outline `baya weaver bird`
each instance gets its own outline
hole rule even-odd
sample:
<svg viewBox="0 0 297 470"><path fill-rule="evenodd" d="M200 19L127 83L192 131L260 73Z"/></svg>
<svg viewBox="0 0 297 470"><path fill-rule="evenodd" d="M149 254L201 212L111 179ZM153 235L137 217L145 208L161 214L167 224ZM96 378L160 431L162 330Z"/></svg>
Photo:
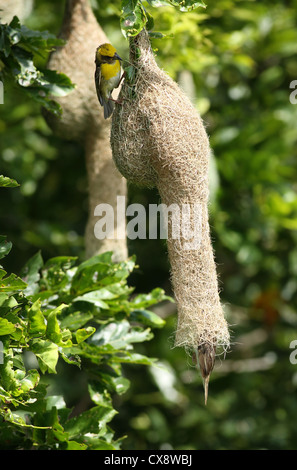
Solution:
<svg viewBox="0 0 297 470"><path fill-rule="evenodd" d="M106 119L110 117L114 108L114 102L119 102L112 98L111 94L114 88L119 86L121 79L121 65L120 61L122 60L117 53L115 48L110 44L106 43L99 46L96 51L95 62L96 66L95 75L95 84L98 98L101 105L104 109L104 118Z"/></svg>

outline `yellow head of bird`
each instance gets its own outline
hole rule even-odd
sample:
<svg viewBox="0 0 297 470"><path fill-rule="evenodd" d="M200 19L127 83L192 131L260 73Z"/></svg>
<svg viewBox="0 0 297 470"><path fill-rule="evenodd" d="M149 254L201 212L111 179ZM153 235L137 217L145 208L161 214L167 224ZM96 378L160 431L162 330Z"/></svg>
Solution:
<svg viewBox="0 0 297 470"><path fill-rule="evenodd" d="M96 61L101 62L109 62L109 63L114 60L122 60L117 53L116 50L111 44L106 43L99 46L96 51Z"/></svg>

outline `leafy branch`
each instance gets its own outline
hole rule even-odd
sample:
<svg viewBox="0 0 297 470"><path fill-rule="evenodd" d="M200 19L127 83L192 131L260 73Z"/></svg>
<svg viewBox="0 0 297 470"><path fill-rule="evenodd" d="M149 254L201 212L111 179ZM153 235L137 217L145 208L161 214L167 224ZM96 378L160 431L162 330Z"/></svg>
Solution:
<svg viewBox="0 0 297 470"><path fill-rule="evenodd" d="M5 434L6 441L10 435L26 428L26 435L19 439L18 446L28 443L38 448L69 449L118 449L120 443L113 441L113 432L106 426L116 413L111 400L111 393L123 394L129 388L129 380L122 375L122 364L154 365L154 360L134 351L134 344L150 340L153 336L151 329L163 327L164 321L147 308L167 298L161 289L154 289L150 294L138 295L130 299L133 289L127 285L127 279L136 264L134 258L115 264L111 261L112 253L108 252L94 257L78 265L75 257L56 257L44 263L39 252L33 256L26 265L19 276L7 273L4 269L0 269L0 335L3 360L0 366L0 415L3 421L0 434ZM94 406L74 418L69 419L71 410L66 408L63 397L48 397L41 375L56 374L59 359L69 365L82 368L88 377L88 391ZM2 235L0 241L0 258L7 256L12 246ZM37 367L28 369L24 360L25 351L35 355Z"/></svg>
<svg viewBox="0 0 297 470"><path fill-rule="evenodd" d="M120 22L122 32L125 37L132 37L138 35L143 28L145 28L150 31L154 28L154 21L152 16L144 7L141 0L122 0L122 10ZM176 8L183 12L191 11L199 7L207 7L203 1L187 0L147 0L149 5L156 8L163 6L171 6ZM159 33L152 33L154 34L158 34L158 37L163 34Z"/></svg>
<svg viewBox="0 0 297 470"><path fill-rule="evenodd" d="M34 59L35 55L43 56L44 54L49 52L55 47L63 45L64 41L47 32L34 31L21 24L18 18L15 16L9 24L0 24L0 79L5 83L6 79L14 81L24 91L33 99L50 111L58 115L61 114L61 109L59 104L50 97L53 96L64 96L74 89L74 85L66 75L53 71L36 67Z"/></svg>

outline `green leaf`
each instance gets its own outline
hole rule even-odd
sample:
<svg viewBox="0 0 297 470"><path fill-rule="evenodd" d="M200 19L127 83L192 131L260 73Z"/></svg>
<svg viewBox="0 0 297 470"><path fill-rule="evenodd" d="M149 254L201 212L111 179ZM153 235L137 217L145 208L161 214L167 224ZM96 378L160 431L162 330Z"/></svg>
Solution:
<svg viewBox="0 0 297 470"><path fill-rule="evenodd" d="M25 26L21 24L16 16L9 25L1 25L0 32L0 38L1 72L7 74L9 79L13 78L23 91L33 99L41 104L51 112L57 115L61 114L62 110L61 106L51 98L54 96L64 96L73 90L75 86L67 76L54 70L41 69L36 66L34 58L36 54L43 56L52 50L54 46L61 46L66 42L45 31L43 32L31 30ZM7 185L11 186L19 185L15 182L10 182L6 179Z"/></svg>
<svg viewBox="0 0 297 470"><path fill-rule="evenodd" d="M96 306L104 309L108 309L109 307L107 303L103 300L109 300L114 299L120 296L122 292L126 293L126 289L119 285L115 285L114 288L104 288L96 290L75 298L74 301L84 301L92 303Z"/></svg>
<svg viewBox="0 0 297 470"><path fill-rule="evenodd" d="M130 363L144 365L154 365L156 359L152 358L136 353L130 353L126 352L125 355L117 355L113 356L112 360L113 362L126 363Z"/></svg>
<svg viewBox="0 0 297 470"><path fill-rule="evenodd" d="M65 44L64 40L57 37L47 31L38 31L32 30L23 25L17 24L15 21L15 25L10 24L10 26L15 28L20 29L20 40L21 44L32 50L36 52L40 50L48 52L55 46L61 46Z"/></svg>
<svg viewBox="0 0 297 470"><path fill-rule="evenodd" d="M62 319L60 323L62 328L68 328L72 331L82 327L83 326L94 317L93 316L90 312L83 313L85 312L77 312L69 314Z"/></svg>
<svg viewBox="0 0 297 470"><path fill-rule="evenodd" d="M174 302L174 300L170 297L165 295L164 291L163 290L159 288L154 288L150 293L146 294L140 294L135 297L131 302L131 306L134 306L137 310L141 309L145 309L150 306L160 302L164 300L168 300L172 302Z"/></svg>
<svg viewBox="0 0 297 470"><path fill-rule="evenodd" d="M173 6L177 7L181 11L191 11L199 7L201 7L206 8L206 4L202 1L196 2L198 1L192 0L147 0L150 5L154 7L167 6Z"/></svg>
<svg viewBox="0 0 297 470"><path fill-rule="evenodd" d="M0 318L0 336L6 335L10 334L14 332L16 328L14 324L10 322L5 318Z"/></svg>
<svg viewBox="0 0 297 470"><path fill-rule="evenodd" d="M39 374L37 370L32 369L30 370L29 370L27 375L22 379L20 381L20 389L22 393L26 393L33 389L38 385L40 378Z"/></svg>
<svg viewBox="0 0 297 470"><path fill-rule="evenodd" d="M61 409L66 408L66 404L64 399L62 395L51 395L46 397L46 410L51 410L54 406L57 410Z"/></svg>
<svg viewBox="0 0 297 470"><path fill-rule="evenodd" d="M131 320L148 326L154 328L161 328L165 325L165 321L153 312L146 310L134 310L131 314L130 316Z"/></svg>
<svg viewBox="0 0 297 470"><path fill-rule="evenodd" d="M18 305L18 303L14 297L6 294L0 294L0 308L3 309L7 309L11 310L12 309Z"/></svg>
<svg viewBox="0 0 297 470"><path fill-rule="evenodd" d="M59 354L57 345L48 340L43 340L39 339L37 340L33 340L32 345L32 350L36 356L42 373L48 372L51 373L56 373L56 367L58 360Z"/></svg>
<svg viewBox="0 0 297 470"><path fill-rule="evenodd" d="M38 83L52 95L60 97L68 95L72 91L74 90L75 86L71 81L65 74L56 72L57 71L51 70L46 69L41 71L42 72L42 76L38 78Z"/></svg>
<svg viewBox="0 0 297 470"><path fill-rule="evenodd" d="M69 279L67 271L73 266L77 258L75 257L70 257L62 256L49 259L45 264L42 270L43 283L45 284L45 289L52 291L60 291L68 285Z"/></svg>
<svg viewBox="0 0 297 470"><path fill-rule="evenodd" d="M29 98L34 100L39 103L47 110L53 114L57 116L61 116L62 112L62 109L59 103L49 98L45 93L41 86L35 86L33 87L23 87L22 91L29 96Z"/></svg>
<svg viewBox="0 0 297 470"><path fill-rule="evenodd" d="M125 81L126 80L131 84L133 84L134 81L136 76L136 70L134 66L132 65L125 65L124 68L126 75Z"/></svg>
<svg viewBox="0 0 297 470"><path fill-rule="evenodd" d="M14 274L10 274L9 276L5 277L6 271L0 269L0 292L14 292L25 289L28 285L21 279L17 276Z"/></svg>
<svg viewBox="0 0 297 470"><path fill-rule="evenodd" d="M123 262L117 264L111 262L112 252L106 252L106 253L99 255L93 257L79 265L74 276L73 276L71 289L74 294L81 294L86 292L93 291L97 288L126 280L126 279L133 270L135 266L135 256Z"/></svg>
<svg viewBox="0 0 297 470"><path fill-rule="evenodd" d="M96 291L82 295L77 297L72 301L75 302L82 301L87 302L93 304L97 307L108 310L109 308L108 304L102 300L100 299L100 295L101 294L97 295Z"/></svg>
<svg viewBox="0 0 297 470"><path fill-rule="evenodd" d="M117 412L113 408L112 406L104 406L100 405L94 407L89 410L84 412L78 416L70 419L65 423L65 429L69 434L70 439L76 439L86 434L94 433L99 437L105 434L106 430L106 424L114 417Z"/></svg>
<svg viewBox="0 0 297 470"><path fill-rule="evenodd" d="M43 265L43 260L40 252L37 252L26 264L23 268L20 275L23 281L27 283L27 287L25 291L25 295L33 295L37 293L39 289L38 283L40 279L40 275L39 272Z"/></svg>
<svg viewBox="0 0 297 470"><path fill-rule="evenodd" d="M84 271L86 268L98 265L101 266L101 265L110 266L112 263L112 257L113 253L111 252L104 252L106 253L96 255L83 262L78 266L76 274L77 275Z"/></svg>
<svg viewBox="0 0 297 470"><path fill-rule="evenodd" d="M165 34L160 32L154 31L149 31L148 33L150 38L156 39L169 38L173 38L173 35L171 34Z"/></svg>
<svg viewBox="0 0 297 470"><path fill-rule="evenodd" d="M4 236L0 235L0 259L4 258L7 254L8 255L12 247L12 243L7 241L6 240L6 236Z"/></svg>
<svg viewBox="0 0 297 470"><path fill-rule="evenodd" d="M18 182L13 179L6 177L2 175L0 175L0 187L15 187L20 186Z"/></svg>
<svg viewBox="0 0 297 470"><path fill-rule="evenodd" d="M3 52L5 58L9 57L11 50L11 41L9 36L7 33L7 27L2 25L0 25L0 51L4 51Z"/></svg>
<svg viewBox="0 0 297 470"><path fill-rule="evenodd" d="M99 375L102 383L108 387L108 389L109 389L115 392L120 395L126 392L130 386L130 381L126 378L122 376L113 376L112 373L106 373L99 371ZM94 399L91 395L93 400L96 404L98 400L96 402L96 395Z"/></svg>
<svg viewBox="0 0 297 470"><path fill-rule="evenodd" d="M65 350L60 350L59 353L61 357L67 364L74 365L80 368L81 366L81 361L80 356L76 355L74 355L71 353L67 354L63 351ZM73 349L72 347L71 350Z"/></svg>
<svg viewBox="0 0 297 470"><path fill-rule="evenodd" d="M112 400L110 395L106 388L105 384L100 380L100 382L96 380L97 381L90 381L88 385L88 389L91 399L96 405L111 406L112 404ZM108 375L109 377L109 374L105 374ZM100 375L101 377L101 372Z"/></svg>
<svg viewBox="0 0 297 470"><path fill-rule="evenodd" d="M150 31L154 28L154 20L151 14L147 11L145 12L146 14L147 19L146 28L149 32Z"/></svg>
<svg viewBox="0 0 297 470"><path fill-rule="evenodd" d="M41 304L40 300L38 300L33 303L32 307L28 310L28 331L30 335L30 336L35 337L41 336L45 334L47 328L44 316L41 310Z"/></svg>
<svg viewBox="0 0 297 470"><path fill-rule="evenodd" d="M87 435L88 436L84 436L84 441L87 445L88 450L119 450L119 447L107 442L103 438L99 439L93 436Z"/></svg>
<svg viewBox="0 0 297 470"><path fill-rule="evenodd" d="M58 321L57 317L67 306L66 304L62 304L50 312L47 316L47 320L46 337L59 346L68 347L72 346L72 342L71 340L72 336L71 332L67 329L61 330L59 321Z"/></svg>
<svg viewBox="0 0 297 470"><path fill-rule="evenodd" d="M59 323L57 319L57 313L53 311L48 315L47 320L46 333L46 337L56 344L60 343L62 339L62 336Z"/></svg>
<svg viewBox="0 0 297 470"><path fill-rule="evenodd" d="M77 330L75 334L76 340L78 344L84 341L92 335L93 335L96 330L94 327L88 327L86 328L85 328Z"/></svg>
<svg viewBox="0 0 297 470"><path fill-rule="evenodd" d="M35 66L33 60L32 54L18 47L14 47L12 50L12 56L16 63L16 67L13 72L18 83L20 85L23 87L28 87L36 83L36 81L39 77L40 73Z"/></svg>
<svg viewBox="0 0 297 470"><path fill-rule="evenodd" d="M88 445L83 443L75 442L77 441L73 441L69 440L71 441L67 441L67 445L62 447L63 450L84 450L88 449Z"/></svg>
<svg viewBox="0 0 297 470"><path fill-rule="evenodd" d="M140 33L140 32L145 26L147 21L147 17L144 9L142 5L139 1L135 0L122 0L122 12L120 22L122 32L125 38L135 36Z"/></svg>
<svg viewBox="0 0 297 470"><path fill-rule="evenodd" d="M141 342L146 341L152 338L152 334L150 329L143 330L142 328L131 328L131 326L127 320L123 320L117 323L113 322L103 326L97 330L96 334L92 337L91 342L97 345L107 345L115 349L125 349L130 343Z"/></svg>

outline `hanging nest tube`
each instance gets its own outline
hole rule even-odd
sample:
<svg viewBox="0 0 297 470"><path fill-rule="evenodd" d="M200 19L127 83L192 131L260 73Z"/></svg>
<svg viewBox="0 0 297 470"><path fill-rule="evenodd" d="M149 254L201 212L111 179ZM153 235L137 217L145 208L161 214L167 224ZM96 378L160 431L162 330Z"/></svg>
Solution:
<svg viewBox="0 0 297 470"><path fill-rule="evenodd" d="M130 62L134 68L133 81L125 79L119 98L123 102L116 105L112 120L111 139L113 158L118 169L128 180L140 186L157 187L163 204L178 209L176 213L168 211L169 226L168 233L168 253L171 266L171 278L178 311L178 318L174 345L184 347L193 357L194 362L199 364L205 388L205 399L207 399L208 382L218 351L227 351L230 340L228 328L220 300L216 268L211 242L208 218L208 170L210 155L209 141L201 118L188 98L173 80L158 67L152 51L147 31L143 30L138 36L130 39ZM181 219L181 214L188 216Z"/></svg>

